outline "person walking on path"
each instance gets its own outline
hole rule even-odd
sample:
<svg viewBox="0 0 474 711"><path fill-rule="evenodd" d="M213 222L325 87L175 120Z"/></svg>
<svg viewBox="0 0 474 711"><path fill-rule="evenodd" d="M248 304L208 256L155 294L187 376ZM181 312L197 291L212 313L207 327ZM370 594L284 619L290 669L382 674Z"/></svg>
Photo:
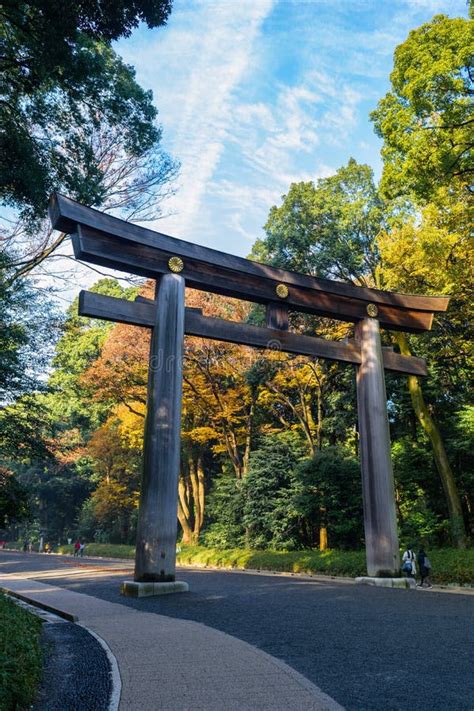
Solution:
<svg viewBox="0 0 474 711"><path fill-rule="evenodd" d="M79 539L77 539L74 545L74 557L78 557L79 556L79 552L81 547L81 543Z"/></svg>
<svg viewBox="0 0 474 711"><path fill-rule="evenodd" d="M84 556L85 544L82 540L80 543L79 554L79 556L82 558Z"/></svg>
<svg viewBox="0 0 474 711"><path fill-rule="evenodd" d="M431 571L431 563L425 551L423 546L420 546L419 552L417 557L419 565L421 581L417 586L422 588L425 587L431 588L432 586L429 576Z"/></svg>
<svg viewBox="0 0 474 711"><path fill-rule="evenodd" d="M402 560L402 570L408 578L414 578L416 574L416 556L414 552L412 547L407 547L407 548L403 555Z"/></svg>

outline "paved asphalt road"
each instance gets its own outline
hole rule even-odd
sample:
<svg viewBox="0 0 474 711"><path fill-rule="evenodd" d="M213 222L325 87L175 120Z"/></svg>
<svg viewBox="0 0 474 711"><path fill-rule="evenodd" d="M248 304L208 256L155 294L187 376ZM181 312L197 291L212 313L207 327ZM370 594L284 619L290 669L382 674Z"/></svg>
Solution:
<svg viewBox="0 0 474 711"><path fill-rule="evenodd" d="M49 583L117 603L168 616L197 621L239 638L286 662L309 679L349 710L364 710L473 711L474 704L474 596L469 595L372 588L343 583L313 581L308 579L229 572L181 570L178 578L189 582L191 593L138 600L121 597L118 592L119 580L128 576L106 573L100 578L85 573L78 577L62 578L60 571L69 568L72 564L55 557L0 553L0 569L3 573L38 570L34 577L41 581L42 571L58 569L58 577L47 575ZM198 648L196 654L206 653Z"/></svg>

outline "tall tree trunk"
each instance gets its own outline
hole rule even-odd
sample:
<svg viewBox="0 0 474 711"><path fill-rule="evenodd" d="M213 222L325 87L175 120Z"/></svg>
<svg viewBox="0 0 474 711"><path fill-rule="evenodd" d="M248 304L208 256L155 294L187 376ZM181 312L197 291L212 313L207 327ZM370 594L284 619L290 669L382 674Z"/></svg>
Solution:
<svg viewBox="0 0 474 711"><path fill-rule="evenodd" d="M182 476L180 476L178 486L178 519L182 529L183 535L182 541L184 545L193 543L193 531L191 525L191 519L185 481Z"/></svg>
<svg viewBox="0 0 474 711"><path fill-rule="evenodd" d="M197 543L199 536L201 525L201 513L200 506L201 502L199 494L199 486L197 470L197 465L195 461L190 461L189 464L190 477L192 489L193 509L194 524L193 529L193 542Z"/></svg>
<svg viewBox="0 0 474 711"><path fill-rule="evenodd" d="M190 519L189 496L188 488L187 483L184 476L180 474L178 485L178 494L181 505L183 512L187 519Z"/></svg>
<svg viewBox="0 0 474 711"><path fill-rule="evenodd" d="M319 530L319 548L322 552L323 551L327 550L328 545L327 534L327 527L324 525L322 525Z"/></svg>
<svg viewBox="0 0 474 711"><path fill-rule="evenodd" d="M233 430L229 431L227 426L223 423L222 429L225 445L237 479L241 480L243 467L239 452L235 433Z"/></svg>
<svg viewBox="0 0 474 711"><path fill-rule="evenodd" d="M200 507L200 512L199 533L204 523L205 503L205 475L202 462L202 457L199 455L197 463L198 489L198 495Z"/></svg>
<svg viewBox="0 0 474 711"><path fill-rule="evenodd" d="M319 385L316 392L317 394L317 439L316 443L318 450L322 450L322 424L323 420L322 405L322 397L321 388Z"/></svg>
<svg viewBox="0 0 474 711"><path fill-rule="evenodd" d="M193 532L189 523L189 521L185 515L182 508L181 501L178 501L178 519L181 526L183 535L182 540L182 544L188 545L193 543Z"/></svg>
<svg viewBox="0 0 474 711"><path fill-rule="evenodd" d="M314 440L313 433L317 433L317 428L309 406L305 403L304 396L300 388L299 395L300 408L291 402L291 398L285 395L282 390L277 387L268 380L264 385L278 397L281 403L289 408L298 422L304 434L308 446L309 456L314 457L316 450ZM280 417L278 418L282 421Z"/></svg>
<svg viewBox="0 0 474 711"><path fill-rule="evenodd" d="M419 422L429 439L431 444L434 458L441 479L447 502L453 541L458 548L466 548L466 536L461 503L455 480L448 459L439 429L426 404L418 377L410 375L408 379L408 386L413 407ZM405 334L396 332L395 339L403 355L412 355Z"/></svg>
<svg viewBox="0 0 474 711"><path fill-rule="evenodd" d="M255 410L256 395L257 394L253 393L247 417L246 425L246 429L245 444L243 458L243 467L242 472L244 479L248 472L249 461L252 442L253 419Z"/></svg>
<svg viewBox="0 0 474 711"><path fill-rule="evenodd" d="M310 456L313 457L316 452L316 448L314 440L314 432L316 435L318 430L313 417L310 406L305 399L305 390L300 389L299 394L299 398L301 406L301 415L296 412L297 415L300 420L301 424L307 440Z"/></svg>

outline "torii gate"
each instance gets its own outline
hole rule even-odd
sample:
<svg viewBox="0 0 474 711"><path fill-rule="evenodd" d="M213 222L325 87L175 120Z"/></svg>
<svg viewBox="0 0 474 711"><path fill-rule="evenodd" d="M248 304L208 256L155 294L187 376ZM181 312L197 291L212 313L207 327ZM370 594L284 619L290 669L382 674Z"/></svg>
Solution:
<svg viewBox="0 0 474 711"><path fill-rule="evenodd" d="M133 302L84 291L80 292L79 311L81 315L152 328L144 444L144 459L137 536L134 580L122 584L123 594L141 596L188 589L186 583L175 581L183 344L184 334L263 348L267 348L354 364L357 369L357 393L367 570L370 577L396 577L400 575L398 542L384 374L384 369L401 374L427 375L426 364L421 358L403 356L381 346L379 327L416 333L431 329L434 312L446 311L450 298L397 294L309 276L276 268L181 240L128 222L87 207L56 193L50 200L49 212L53 228L71 234L75 257L80 260L156 279L156 300L139 297ZM203 316L199 309L185 308L185 283L190 287L266 305L266 328ZM288 308L298 311L355 323L355 340L344 343L291 333L288 329Z"/></svg>

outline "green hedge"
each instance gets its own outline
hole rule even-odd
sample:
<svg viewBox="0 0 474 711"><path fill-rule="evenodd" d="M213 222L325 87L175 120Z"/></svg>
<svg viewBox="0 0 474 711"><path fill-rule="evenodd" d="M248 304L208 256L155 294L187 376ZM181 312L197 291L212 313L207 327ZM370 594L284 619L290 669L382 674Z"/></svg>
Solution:
<svg viewBox="0 0 474 711"><path fill-rule="evenodd" d="M86 543L84 555L87 556L94 556L108 558L114 558L133 559L135 555L135 547L130 545L120 544L112 544ZM58 553L73 555L74 553L74 545L63 545L54 550Z"/></svg>
<svg viewBox="0 0 474 711"><path fill-rule="evenodd" d="M433 572L432 579L434 583L444 584L457 583L461 585L474 585L474 548L470 548L465 550L453 549L443 549L429 550L428 554L433 566Z"/></svg>
<svg viewBox="0 0 474 711"><path fill-rule="evenodd" d="M337 550L319 551L294 551L246 550L239 549L223 550L210 549L197 546L185 546L177 557L181 564L197 564L229 568L266 570L283 572L306 573L317 573L336 576L356 576L365 573L365 551L341 551Z"/></svg>
<svg viewBox="0 0 474 711"><path fill-rule="evenodd" d="M366 574L364 551L320 550L296 551L247 550L241 549L221 550L199 546L181 546L181 552L177 555L178 563L182 565L199 565L228 568L267 570L271 571L318 574L353 577ZM429 550L429 556L433 565L432 581L438 584L474 585L474 549L467 550L449 549ZM134 559L134 546L107 544L91 544L86 546L86 555L105 557ZM73 546L62 546L57 552L72 554Z"/></svg>
<svg viewBox="0 0 474 711"><path fill-rule="evenodd" d="M220 551L197 546L185 546L177 558L181 564L196 564L220 567L263 570L354 577L366 574L365 551L340 551L342 550L281 552L268 550L262 551L237 549ZM433 567L432 581L439 584L474 585L474 550L440 549L430 550L429 554Z"/></svg>
<svg viewBox="0 0 474 711"><path fill-rule="evenodd" d="M4 595L0 594L0 711L15 711L28 708L34 699L41 675L42 667L42 655L40 641L41 620L16 604Z"/></svg>

